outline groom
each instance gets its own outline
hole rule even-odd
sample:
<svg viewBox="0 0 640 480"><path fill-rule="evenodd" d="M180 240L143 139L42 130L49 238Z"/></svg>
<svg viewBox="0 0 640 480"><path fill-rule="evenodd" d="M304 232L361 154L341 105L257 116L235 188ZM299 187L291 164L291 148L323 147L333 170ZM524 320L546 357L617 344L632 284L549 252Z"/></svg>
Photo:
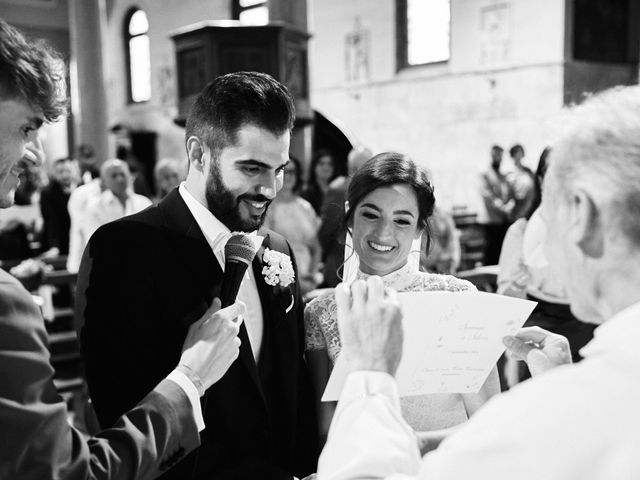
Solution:
<svg viewBox="0 0 640 480"><path fill-rule="evenodd" d="M267 208L282 185L294 116L293 101L286 88L264 73L240 72L218 77L203 90L195 102L186 123L186 148L189 164L188 179L156 206L99 228L86 248L80 272L79 299L86 302L80 336L89 390L101 427L109 426L167 375L177 362L189 324L198 319L219 292L223 276L225 244L231 231L256 232L262 225ZM297 283L274 287L266 283L262 273L265 248L293 257L286 239L269 230L258 230L264 241L240 288L238 297L248 309L239 336L242 341L239 358L203 399L204 429L201 447L161 478L166 479L282 479L301 478L315 471L317 455L315 410L304 355L303 308Z"/></svg>

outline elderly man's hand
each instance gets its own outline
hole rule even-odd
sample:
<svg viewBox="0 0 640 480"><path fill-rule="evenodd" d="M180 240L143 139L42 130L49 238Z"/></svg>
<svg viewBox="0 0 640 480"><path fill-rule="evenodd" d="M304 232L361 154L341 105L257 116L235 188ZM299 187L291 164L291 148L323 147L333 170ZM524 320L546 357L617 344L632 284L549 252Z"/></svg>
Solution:
<svg viewBox="0 0 640 480"><path fill-rule="evenodd" d="M354 282L351 288L343 284L338 285L335 291L338 314L338 322L342 346L341 354L344 355L351 371L366 370L381 371L394 375L398 367L402 354L403 337L402 316L395 293L390 290L385 291L382 280L376 276Z"/></svg>
<svg viewBox="0 0 640 480"><path fill-rule="evenodd" d="M549 332L538 327L521 328L515 336L507 336L502 340L511 356L517 360L526 362L532 377L558 366L572 363L571 353L568 340L563 336Z"/></svg>

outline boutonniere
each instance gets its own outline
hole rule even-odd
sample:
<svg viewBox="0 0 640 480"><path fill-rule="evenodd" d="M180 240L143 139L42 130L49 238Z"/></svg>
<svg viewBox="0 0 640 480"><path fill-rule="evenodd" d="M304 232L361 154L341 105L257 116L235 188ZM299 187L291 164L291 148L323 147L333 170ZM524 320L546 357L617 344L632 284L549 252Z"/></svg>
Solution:
<svg viewBox="0 0 640 480"><path fill-rule="evenodd" d="M292 263L289 256L280 252L266 248L262 258L264 264L262 271L265 281L268 285L286 287L290 285L294 280L295 276Z"/></svg>

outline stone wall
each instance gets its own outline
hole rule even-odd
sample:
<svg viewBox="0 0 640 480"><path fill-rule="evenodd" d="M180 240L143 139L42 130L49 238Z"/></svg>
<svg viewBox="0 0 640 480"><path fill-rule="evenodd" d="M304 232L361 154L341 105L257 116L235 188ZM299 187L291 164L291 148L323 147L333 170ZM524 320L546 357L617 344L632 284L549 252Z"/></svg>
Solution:
<svg viewBox="0 0 640 480"><path fill-rule="evenodd" d="M544 121L563 106L564 2L553 0L451 0L451 56L448 62L412 67L398 71L396 63L395 0L313 0L312 10L310 54L312 101L315 108L346 125L359 140L374 151L397 150L409 154L432 172L439 200L445 207L464 206L481 213L480 199L477 193L477 175L488 165L490 145L497 143L508 149L513 143L522 143L527 151L526 163L535 168L539 153L546 144L549 130ZM358 49L354 53L353 36L360 39Z"/></svg>

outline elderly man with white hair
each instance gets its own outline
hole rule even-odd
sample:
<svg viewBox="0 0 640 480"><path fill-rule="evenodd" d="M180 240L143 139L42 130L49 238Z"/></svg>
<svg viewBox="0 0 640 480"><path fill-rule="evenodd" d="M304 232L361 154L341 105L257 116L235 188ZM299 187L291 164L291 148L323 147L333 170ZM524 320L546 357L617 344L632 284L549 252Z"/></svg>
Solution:
<svg viewBox="0 0 640 480"><path fill-rule="evenodd" d="M377 279L356 282L350 290L342 285L336 290L343 350L352 371L346 382L319 465L320 479L386 478L454 479L583 480L592 479L623 480L640 479L640 87L632 87L605 92L572 109L563 123L563 129L553 147L541 211L549 229L544 248L549 262L568 287L572 310L579 319L598 324L594 339L580 351L585 358L580 364L552 367L569 361L567 342L562 338L539 329L527 330L504 341L517 355L524 356L538 376L491 400L464 426L421 459L414 434L402 419L394 374L402 354L401 312L391 298L384 299L382 283Z"/></svg>
<svg viewBox="0 0 640 480"><path fill-rule="evenodd" d="M87 241L100 226L123 217L137 213L151 205L151 200L144 196L133 192L132 183L132 176L126 162L118 159L112 159L104 162L100 169L100 178L104 188L101 194L90 199L87 204L85 218L85 223L82 227L84 233L83 238Z"/></svg>

